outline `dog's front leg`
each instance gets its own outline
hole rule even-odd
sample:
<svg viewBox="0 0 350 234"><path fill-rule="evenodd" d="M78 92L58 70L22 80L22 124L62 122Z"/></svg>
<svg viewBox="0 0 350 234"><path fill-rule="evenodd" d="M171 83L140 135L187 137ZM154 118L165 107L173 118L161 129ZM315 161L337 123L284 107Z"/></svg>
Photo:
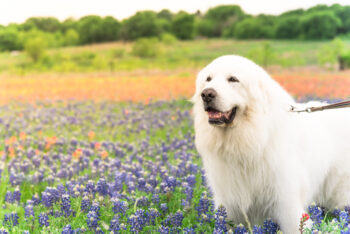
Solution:
<svg viewBox="0 0 350 234"><path fill-rule="evenodd" d="M300 233L299 228L300 220L301 218L303 213L306 213L303 207L301 202L294 198L291 198L287 199L287 198L278 202L276 207L274 220L276 220L284 234L295 234Z"/></svg>

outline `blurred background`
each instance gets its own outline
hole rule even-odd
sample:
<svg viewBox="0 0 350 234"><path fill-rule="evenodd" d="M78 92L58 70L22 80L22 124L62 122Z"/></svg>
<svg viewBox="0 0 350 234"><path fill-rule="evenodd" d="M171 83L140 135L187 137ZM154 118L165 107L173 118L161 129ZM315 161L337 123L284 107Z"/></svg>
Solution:
<svg viewBox="0 0 350 234"><path fill-rule="evenodd" d="M5 103L15 100L27 101L68 99L81 100L87 99L144 101L182 97L189 98L193 92L195 77L199 69L218 56L228 54L237 54L248 57L267 69L286 89L297 97L308 96L343 98L349 97L349 74L346 70L350 67L350 6L346 5L348 1L325 1L319 0L294 2L269 0L262 3L255 1L179 1L175 2L154 0L145 2L137 1L122 2L105 0L101 1L24 1L19 0L5 3L0 10L0 75L1 83L0 102ZM156 84L160 89L151 88Z"/></svg>

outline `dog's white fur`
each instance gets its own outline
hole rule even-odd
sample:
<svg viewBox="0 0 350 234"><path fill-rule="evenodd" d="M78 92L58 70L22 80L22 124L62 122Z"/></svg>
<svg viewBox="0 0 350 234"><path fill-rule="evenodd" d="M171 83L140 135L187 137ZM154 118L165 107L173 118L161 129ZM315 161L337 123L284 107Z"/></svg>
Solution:
<svg viewBox="0 0 350 234"><path fill-rule="evenodd" d="M310 203L315 202L329 209L340 208L350 204L350 146L349 142L350 132L350 111L346 109L331 110L314 113L290 113L290 105L298 106L290 95L260 67L251 61L240 56L230 55L219 57L199 72L196 83L196 92L192 99L194 103L195 142L198 151L202 157L207 179L214 196L216 206L221 204L226 207L229 219L236 223L246 223L245 216L253 224L261 223L268 218L274 219L280 226L284 233L297 233L300 219ZM217 126L208 124L208 114L205 112L200 94L206 88L213 88L217 93L217 109L221 111L228 111L237 105L238 109L233 124L226 126ZM240 81L235 83L226 81L229 76L235 76ZM205 80L209 75L213 79L209 82Z"/></svg>

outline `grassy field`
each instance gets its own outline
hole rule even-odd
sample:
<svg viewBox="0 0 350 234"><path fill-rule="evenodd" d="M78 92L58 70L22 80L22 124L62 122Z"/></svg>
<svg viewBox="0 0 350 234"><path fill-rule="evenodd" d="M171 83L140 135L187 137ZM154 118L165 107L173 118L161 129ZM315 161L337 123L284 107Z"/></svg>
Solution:
<svg viewBox="0 0 350 234"><path fill-rule="evenodd" d="M244 41L217 39L204 39L192 41L176 41L169 44L162 42L156 43L157 56L153 58L143 58L133 55L132 51L133 43L121 43L121 42L57 49L46 50L46 54L39 62L33 63L25 53L0 53L0 73L19 74L52 72L61 73L103 71L107 71L114 72L118 71L145 70L153 69L168 70L188 68L199 68L218 56L229 54L238 54L252 59L258 63L271 66L276 65L282 67L296 67L314 65L318 65L318 54L324 46L329 45L331 41L287 41L260 40ZM345 47L350 47L350 41L344 41ZM268 58L264 60L264 47Z"/></svg>

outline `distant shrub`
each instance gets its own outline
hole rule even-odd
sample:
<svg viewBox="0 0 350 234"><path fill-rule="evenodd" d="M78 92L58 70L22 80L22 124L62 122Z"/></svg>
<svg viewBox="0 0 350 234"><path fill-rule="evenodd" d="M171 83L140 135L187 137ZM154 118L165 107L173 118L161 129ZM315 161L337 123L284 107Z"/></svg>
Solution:
<svg viewBox="0 0 350 234"><path fill-rule="evenodd" d="M108 61L104 58L106 57L100 56L95 56L95 58L94 58L92 63L93 67L93 68L98 69L104 69L108 67Z"/></svg>
<svg viewBox="0 0 350 234"><path fill-rule="evenodd" d="M275 58L275 53L270 43L268 42L264 42L261 46L257 48L250 51L248 55L249 59L250 58L257 63L265 67L271 64Z"/></svg>
<svg viewBox="0 0 350 234"><path fill-rule="evenodd" d="M342 70L350 68L350 51L348 51L343 53L339 56L339 60L340 70Z"/></svg>
<svg viewBox="0 0 350 234"><path fill-rule="evenodd" d="M133 44L132 53L134 55L140 57L156 57L159 51L158 39L156 38L143 38L139 39Z"/></svg>
<svg viewBox="0 0 350 234"><path fill-rule="evenodd" d="M65 46L72 45L77 45L79 41L79 34L75 31L77 30L71 29L69 29L65 32L64 37L64 44Z"/></svg>
<svg viewBox="0 0 350 234"><path fill-rule="evenodd" d="M39 37L36 37L28 40L27 41L25 45L25 50L29 57L35 62L36 62L44 55L46 47L47 47L46 42L43 38Z"/></svg>
<svg viewBox="0 0 350 234"><path fill-rule="evenodd" d="M169 45L174 44L177 40L177 38L173 35L169 33L163 33L161 36L161 41L165 44Z"/></svg>
<svg viewBox="0 0 350 234"><path fill-rule="evenodd" d="M126 50L122 48L115 48L117 49L112 49L111 52L112 57L115 58L121 58L125 56L126 52Z"/></svg>
<svg viewBox="0 0 350 234"><path fill-rule="evenodd" d="M96 56L96 54L92 52L87 51L83 51L85 52L78 53L72 56L72 60L77 64L80 66L86 67L91 66Z"/></svg>
<svg viewBox="0 0 350 234"><path fill-rule="evenodd" d="M332 41L332 42L321 47L317 54L318 63L323 66L327 65L328 66L332 66L338 63L339 59L339 58L344 51L344 43L339 39L337 38Z"/></svg>

